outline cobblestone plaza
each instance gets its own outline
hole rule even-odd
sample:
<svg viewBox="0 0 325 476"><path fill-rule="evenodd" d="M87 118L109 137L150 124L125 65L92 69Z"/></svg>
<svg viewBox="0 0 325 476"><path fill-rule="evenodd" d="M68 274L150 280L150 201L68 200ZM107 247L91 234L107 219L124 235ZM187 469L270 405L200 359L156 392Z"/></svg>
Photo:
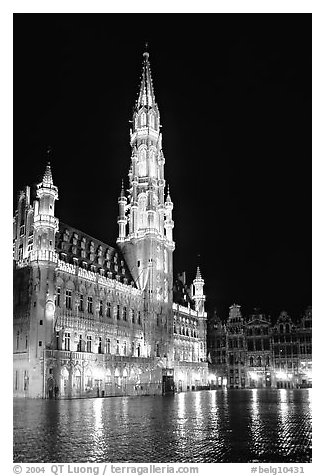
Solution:
<svg viewBox="0 0 325 476"><path fill-rule="evenodd" d="M182 393L167 397L131 397L80 399L72 401L62 400L16 400L14 404L14 462L21 462L158 462L234 463L257 462L311 462L311 389L247 389L241 391L225 390Z"/></svg>

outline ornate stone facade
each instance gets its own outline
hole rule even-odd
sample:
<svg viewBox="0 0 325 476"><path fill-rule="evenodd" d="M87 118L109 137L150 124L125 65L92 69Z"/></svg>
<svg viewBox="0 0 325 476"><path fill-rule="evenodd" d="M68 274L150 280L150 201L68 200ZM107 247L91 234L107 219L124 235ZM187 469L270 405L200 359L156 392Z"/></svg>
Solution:
<svg viewBox="0 0 325 476"><path fill-rule="evenodd" d="M183 295L179 300L177 281L173 279L173 204L164 179L165 159L162 150L162 136L160 130L160 116L153 89L149 60L149 54L145 51L139 96L134 110L130 141L132 151L128 191L123 185L118 200L118 236L116 249L61 222L54 214L58 191L53 181L50 163L46 167L42 182L38 184L35 199L31 201L31 191L28 186L20 194L14 220L14 395L47 398L65 398L93 396L162 394L180 390L190 390L207 386L205 297L203 293L204 283L199 268L191 289L187 289L184 281L181 286ZM189 304L183 305L184 291Z"/></svg>
<svg viewBox="0 0 325 476"><path fill-rule="evenodd" d="M295 323L284 310L279 316L276 322L273 326L270 318L257 310L245 319L242 317L240 306L234 305L230 307L229 318L224 325L215 314L211 320L208 331L208 353L210 362L210 384L217 387L240 388L259 388L263 387L290 388L310 387L312 383L312 347L311 343L312 333L312 311L309 307L299 321Z"/></svg>

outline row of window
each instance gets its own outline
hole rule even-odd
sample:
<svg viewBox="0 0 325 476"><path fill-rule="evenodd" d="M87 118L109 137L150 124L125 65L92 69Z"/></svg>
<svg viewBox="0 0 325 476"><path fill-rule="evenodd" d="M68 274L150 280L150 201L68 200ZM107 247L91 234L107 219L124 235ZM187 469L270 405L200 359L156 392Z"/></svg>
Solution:
<svg viewBox="0 0 325 476"><path fill-rule="evenodd" d="M186 336L191 337L198 338L198 331L195 329L182 327L178 327L174 326L174 334L177 334Z"/></svg>
<svg viewBox="0 0 325 476"><path fill-rule="evenodd" d="M96 259L96 264L94 264L95 256L90 254L86 256L85 252L81 251L80 253L72 247L71 251L74 255L78 255L80 257L74 256L72 257L72 261L66 252L60 252L60 257L61 261L68 263L69 262L75 266L78 266L88 271L94 272L94 273L98 272L100 275L105 276L105 272L107 278L112 278L113 272L118 273L125 277L126 269L122 266L118 266L118 264L112 264L109 262L105 262L105 260L101 258ZM91 262L79 260L81 259L78 258L89 259ZM105 269L101 268L102 265Z"/></svg>
<svg viewBox="0 0 325 476"><path fill-rule="evenodd" d="M122 306L119 304L113 305L109 301L104 304L104 300L100 300L98 310L99 316L104 316L104 315L108 318L113 318L115 313L117 320L121 320L128 321L128 310L126 306ZM88 296L86 297L82 294L80 294L77 304L78 311L82 312L86 311L90 314L94 314L94 301L92 296ZM72 290L66 290L64 297L64 305L66 309L71 310L73 309ZM133 309L129 310L130 318L131 322L141 325L141 311L137 311ZM63 303L63 298L61 293L61 289L62 288L58 287L55 302L56 306L61 307Z"/></svg>
<svg viewBox="0 0 325 476"><path fill-rule="evenodd" d="M248 350L260 350L262 347L261 343L263 343L264 350L268 350L272 341L276 345L280 343L284 343L291 344L296 342L301 344L306 343L310 343L312 338L311 335L282 335L280 336L270 336L266 339L254 338L247 338L247 342ZM240 337L237 342L237 339L229 338L228 343L229 348L242 348L244 341ZM213 342L214 348L226 347L226 338L222 339L215 338Z"/></svg>
<svg viewBox="0 0 325 476"><path fill-rule="evenodd" d="M86 352L91 353L93 352L101 354L112 354L111 338L105 338L105 340L101 337L98 338L98 342L95 346L93 339L91 335L86 335L86 342L81 334L79 337L76 349L77 352ZM65 332L63 336L63 343L59 331L56 334L56 348L59 350L71 351L71 332ZM122 343L118 340L116 340L115 345L115 354L124 356L128 355L128 346L126 340ZM141 345L138 343L137 347L133 341L130 348L130 355L140 357L141 355Z"/></svg>

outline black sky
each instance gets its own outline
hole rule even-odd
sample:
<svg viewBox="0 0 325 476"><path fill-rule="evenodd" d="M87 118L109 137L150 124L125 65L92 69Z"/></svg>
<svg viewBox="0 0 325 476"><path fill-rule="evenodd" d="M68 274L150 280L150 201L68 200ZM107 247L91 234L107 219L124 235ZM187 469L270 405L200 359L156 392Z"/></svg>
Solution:
<svg viewBox="0 0 325 476"><path fill-rule="evenodd" d="M54 180L60 191L55 213L62 221L114 246L117 235L117 198L122 177L126 180L130 162L129 122L139 85L144 44L148 40L155 92L161 116L166 177L174 204L175 272L186 270L188 279L193 279L199 255L209 309L215 308L224 319L232 302L240 303L245 314L257 306L274 317L283 309L297 317L311 302L311 14L14 14L14 209L17 192L25 185L40 181L46 162L45 151L48 144L54 149L51 161Z"/></svg>

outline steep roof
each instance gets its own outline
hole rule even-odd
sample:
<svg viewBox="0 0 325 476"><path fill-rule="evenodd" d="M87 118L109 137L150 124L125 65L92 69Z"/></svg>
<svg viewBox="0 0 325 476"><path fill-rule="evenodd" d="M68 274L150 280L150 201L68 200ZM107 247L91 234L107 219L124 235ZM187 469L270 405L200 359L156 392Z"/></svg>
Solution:
<svg viewBox="0 0 325 476"><path fill-rule="evenodd" d="M59 222L59 230L56 237L56 250L60 258L68 262L73 263L77 261L78 265L82 267L88 266L89 270L92 266L94 271L101 271L106 276L110 278L115 279L125 284L130 284L134 285L133 279L129 270L128 266L119 250L81 231L62 222Z"/></svg>

